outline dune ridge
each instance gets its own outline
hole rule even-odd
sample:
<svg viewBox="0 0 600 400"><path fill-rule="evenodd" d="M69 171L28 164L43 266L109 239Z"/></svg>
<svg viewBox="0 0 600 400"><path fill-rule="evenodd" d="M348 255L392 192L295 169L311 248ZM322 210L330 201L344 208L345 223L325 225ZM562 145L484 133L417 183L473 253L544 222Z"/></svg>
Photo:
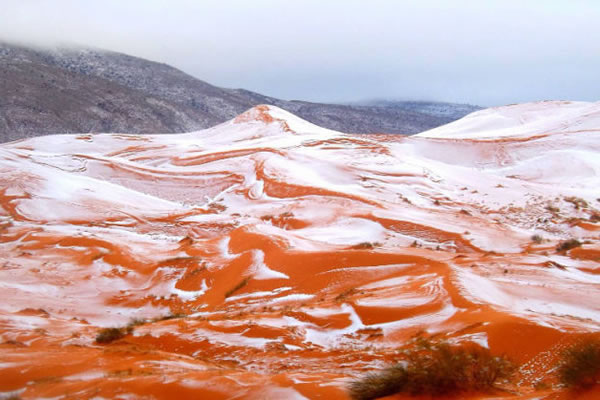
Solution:
<svg viewBox="0 0 600 400"><path fill-rule="evenodd" d="M349 135L321 128L273 106L259 105L230 121L202 131L173 135L84 134L39 137L0 145L0 243L4 255L0 278L4 301L0 306L0 392L31 398L77 397L180 398L345 399L349 380L397 360L399 350L418 334L459 343L471 342L510 357L521 366L509 391L473 397L568 399L572 395L553 385L552 371L560 351L579 338L597 335L600 325L600 163L600 103L541 102L483 110L443 127L411 137L388 135ZM132 334L105 346L93 340L100 328L123 326L138 319ZM581 246L558 252L558 244L576 238Z"/></svg>

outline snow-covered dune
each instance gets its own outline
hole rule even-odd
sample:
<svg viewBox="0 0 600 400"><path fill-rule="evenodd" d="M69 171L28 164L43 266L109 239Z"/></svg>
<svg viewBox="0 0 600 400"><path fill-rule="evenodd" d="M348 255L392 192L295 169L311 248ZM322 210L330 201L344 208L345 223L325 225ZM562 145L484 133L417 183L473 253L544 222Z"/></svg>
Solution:
<svg viewBox="0 0 600 400"><path fill-rule="evenodd" d="M537 102L496 107L486 109L472 113L462 119L418 134L415 136L433 138L491 140L505 138L525 138L533 136L555 133L563 133L587 131L598 131L600 126L600 103L560 101L543 101Z"/></svg>
<svg viewBox="0 0 600 400"><path fill-rule="evenodd" d="M522 365L518 393L536 393L535 383L554 367L551 355L579 336L600 330L600 157L600 103L541 102L482 110L441 128L411 137L388 135L348 135L318 127L274 106L256 106L234 119L207 130L177 135L84 134L41 137L0 145L0 249L4 255L0 271L0 344L0 392L17 392L25 398L52 398L69 391L79 397L169 398L169 392L184 398L269 398L346 398L344 387L349 378L394 360L398 349L418 333L457 342L472 342L509 355ZM100 327L123 326L133 319L147 319L122 340L102 347L93 340ZM575 238L580 246L558 251L558 244Z"/></svg>

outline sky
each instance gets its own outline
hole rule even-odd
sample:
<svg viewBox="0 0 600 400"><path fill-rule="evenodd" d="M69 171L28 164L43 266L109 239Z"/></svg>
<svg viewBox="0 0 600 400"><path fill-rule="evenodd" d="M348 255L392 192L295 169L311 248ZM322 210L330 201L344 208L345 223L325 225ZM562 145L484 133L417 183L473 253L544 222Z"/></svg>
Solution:
<svg viewBox="0 0 600 400"><path fill-rule="evenodd" d="M600 0L233 0L0 0L0 39L42 46L70 43L118 51L172 65L198 78L222 87L242 88L281 98L326 102L348 102L377 99L450 101L488 106L551 99L600 101Z"/></svg>

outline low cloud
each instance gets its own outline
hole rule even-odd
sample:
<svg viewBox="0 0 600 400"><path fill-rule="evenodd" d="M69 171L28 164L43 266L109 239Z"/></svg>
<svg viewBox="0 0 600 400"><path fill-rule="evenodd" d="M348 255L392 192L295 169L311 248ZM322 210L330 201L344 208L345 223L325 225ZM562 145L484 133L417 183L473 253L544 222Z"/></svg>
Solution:
<svg viewBox="0 0 600 400"><path fill-rule="evenodd" d="M349 101L372 98L427 99L491 105L545 99L599 100L600 84L597 73L600 68L600 2L593 0L557 1L545 0L491 0L486 2L433 0L385 0L279 1L257 0L252 2L235 0L171 1L147 0L142 1L4 0L0 17L0 39L44 46L69 43L109 49L168 63L210 83L227 87L241 87L282 98L324 101Z"/></svg>

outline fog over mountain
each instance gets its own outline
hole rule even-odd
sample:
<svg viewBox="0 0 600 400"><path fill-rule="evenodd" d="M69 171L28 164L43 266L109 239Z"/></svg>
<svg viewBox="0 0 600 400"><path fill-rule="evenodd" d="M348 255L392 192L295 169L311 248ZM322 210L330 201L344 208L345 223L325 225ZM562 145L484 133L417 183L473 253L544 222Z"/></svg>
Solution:
<svg viewBox="0 0 600 400"><path fill-rule="evenodd" d="M335 103L377 98L409 100L429 100L477 104L485 107L547 99L597 101L600 88L597 72L600 68L600 2L596 0L489 0L485 1L459 0L373 0L287 1L265 0L201 0L112 0L94 1L66 0L3 0L0 15L0 39L47 45L74 43L106 49L169 64L193 76L221 87L239 87L287 100L299 99L316 102Z"/></svg>
<svg viewBox="0 0 600 400"><path fill-rule="evenodd" d="M140 133L172 133L198 130L219 124L259 104L271 104L292 112L316 124L339 131L357 133L374 133L378 132L412 134L450 122L480 108L443 103L396 102L341 105L282 100L242 89L227 89L214 86L170 66L115 52L86 48L68 48L42 49L4 43L0 43L0 91L3 95L0 101L0 140L4 142L32 136L55 133L117 132Z"/></svg>

